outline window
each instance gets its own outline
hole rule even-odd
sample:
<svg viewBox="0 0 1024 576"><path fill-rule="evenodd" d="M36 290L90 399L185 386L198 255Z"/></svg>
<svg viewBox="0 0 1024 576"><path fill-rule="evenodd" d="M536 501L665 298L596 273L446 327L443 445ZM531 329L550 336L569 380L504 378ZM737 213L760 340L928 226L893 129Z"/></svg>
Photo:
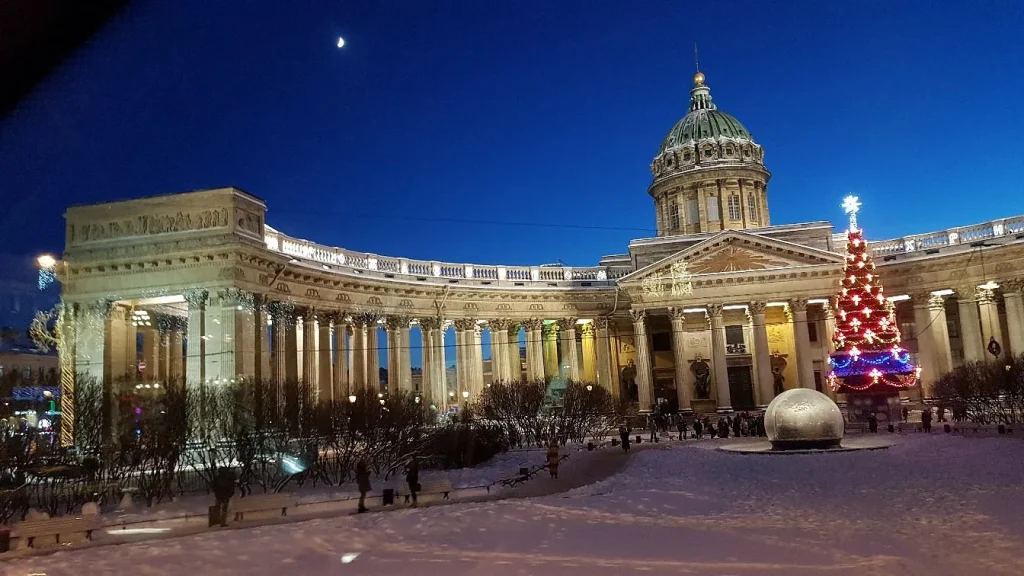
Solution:
<svg viewBox="0 0 1024 576"><path fill-rule="evenodd" d="M691 153L689 152L685 152L683 158L685 163L686 162L690 162L691 158Z"/></svg>
<svg viewBox="0 0 1024 576"><path fill-rule="evenodd" d="M719 221L719 207L718 198L714 196L709 196L707 200L707 209L708 215L707 217L708 221Z"/></svg>
<svg viewBox="0 0 1024 576"><path fill-rule="evenodd" d="M818 342L818 337L817 322L807 322L808 333L810 342Z"/></svg>
<svg viewBox="0 0 1024 576"><path fill-rule="evenodd" d="M698 201L696 198L687 199L685 214L687 224L694 225L699 223L699 208Z"/></svg>
<svg viewBox="0 0 1024 576"><path fill-rule="evenodd" d="M677 203L674 201L670 203L669 213L670 217L670 224L671 228L676 230L680 228L680 218L679 211Z"/></svg>
<svg viewBox="0 0 1024 576"><path fill-rule="evenodd" d="M742 217L739 196L735 195L730 195L728 198L728 207L729 219L732 221L736 221L741 220Z"/></svg>
<svg viewBox="0 0 1024 576"><path fill-rule="evenodd" d="M0 376L1 378L4 374L4 367L1 363L0 365Z"/></svg>
<svg viewBox="0 0 1024 576"><path fill-rule="evenodd" d="M24 379L29 382L32 378L32 368L30 367L25 367L23 373Z"/></svg>
<svg viewBox="0 0 1024 576"><path fill-rule="evenodd" d="M823 392L821 373L818 369L813 372L813 377L815 386L815 390L819 392Z"/></svg>
<svg viewBox="0 0 1024 576"><path fill-rule="evenodd" d="M755 195L752 194L748 196L748 220L756 222L758 219L757 215L756 200Z"/></svg>
<svg viewBox="0 0 1024 576"><path fill-rule="evenodd" d="M747 353L745 345L743 325L725 325L726 347L727 353L732 354L743 354Z"/></svg>

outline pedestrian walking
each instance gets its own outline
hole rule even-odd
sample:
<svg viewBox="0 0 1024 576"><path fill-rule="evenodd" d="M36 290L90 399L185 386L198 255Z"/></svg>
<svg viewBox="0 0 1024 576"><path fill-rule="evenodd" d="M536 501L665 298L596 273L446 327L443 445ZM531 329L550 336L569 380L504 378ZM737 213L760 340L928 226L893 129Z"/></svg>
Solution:
<svg viewBox="0 0 1024 576"><path fill-rule="evenodd" d="M698 418L694 423L694 437L697 439L703 439L703 425L702 421Z"/></svg>
<svg viewBox="0 0 1024 576"><path fill-rule="evenodd" d="M619 426L619 434L622 445L624 452L628 452L630 448L629 436L630 432L628 428L624 424Z"/></svg>
<svg viewBox="0 0 1024 576"><path fill-rule="evenodd" d="M360 494L358 506L358 513L364 513L368 511L365 505L365 498L367 493L371 491L370 476L367 463L361 459L357 462L355 475L358 488Z"/></svg>
<svg viewBox="0 0 1024 576"><path fill-rule="evenodd" d="M648 425L650 433L650 442L658 442L658 434L657 436L658 429L656 421L652 418L648 418Z"/></svg>
<svg viewBox="0 0 1024 576"><path fill-rule="evenodd" d="M232 467L226 466L217 469L213 484L213 491L215 496L217 516L222 527L227 527L227 517L230 500L234 495L237 479L236 473Z"/></svg>
<svg viewBox="0 0 1024 576"><path fill-rule="evenodd" d="M547 458L547 464L551 479L557 479L559 462L559 450L557 440L552 439L548 447L546 456Z"/></svg>
<svg viewBox="0 0 1024 576"><path fill-rule="evenodd" d="M687 432L687 425L684 419L681 416L677 418L677 424L678 438L681 442L681 440L685 440Z"/></svg>
<svg viewBox="0 0 1024 576"><path fill-rule="evenodd" d="M417 497L417 493L420 489L420 485L418 481L419 468L417 456L413 456L410 460L406 467L406 479L409 489L412 502L412 507L415 508L418 506Z"/></svg>
<svg viewBox="0 0 1024 576"><path fill-rule="evenodd" d="M930 433L931 429L932 417L931 407L925 406L921 416L922 428L925 433Z"/></svg>

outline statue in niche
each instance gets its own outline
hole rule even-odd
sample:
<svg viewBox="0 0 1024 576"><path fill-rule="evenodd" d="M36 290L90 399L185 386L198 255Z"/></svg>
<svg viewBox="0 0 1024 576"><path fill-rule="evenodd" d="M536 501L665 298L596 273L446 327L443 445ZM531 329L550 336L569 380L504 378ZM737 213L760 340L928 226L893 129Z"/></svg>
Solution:
<svg viewBox="0 0 1024 576"><path fill-rule="evenodd" d="M776 396L782 393L785 389L785 382L784 371L787 365L784 355L772 354L770 358L771 370L773 375L774 393Z"/></svg>
<svg viewBox="0 0 1024 576"><path fill-rule="evenodd" d="M630 359L625 367L623 367L620 376L621 384L626 393L627 397L633 402L638 402L638 388L636 381L637 370L634 360Z"/></svg>
<svg viewBox="0 0 1024 576"><path fill-rule="evenodd" d="M691 371L694 375L694 389L697 399L704 400L708 399L710 394L710 368L707 362L698 354L691 363Z"/></svg>

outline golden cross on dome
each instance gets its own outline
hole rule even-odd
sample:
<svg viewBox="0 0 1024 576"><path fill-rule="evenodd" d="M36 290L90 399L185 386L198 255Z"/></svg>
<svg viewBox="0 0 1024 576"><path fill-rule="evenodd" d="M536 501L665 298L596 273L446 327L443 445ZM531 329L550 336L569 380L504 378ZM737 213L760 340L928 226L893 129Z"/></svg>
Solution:
<svg viewBox="0 0 1024 576"><path fill-rule="evenodd" d="M856 215L861 205L857 196L849 195L844 198L842 206L845 212L849 215L850 223L850 230L852 231L857 230Z"/></svg>

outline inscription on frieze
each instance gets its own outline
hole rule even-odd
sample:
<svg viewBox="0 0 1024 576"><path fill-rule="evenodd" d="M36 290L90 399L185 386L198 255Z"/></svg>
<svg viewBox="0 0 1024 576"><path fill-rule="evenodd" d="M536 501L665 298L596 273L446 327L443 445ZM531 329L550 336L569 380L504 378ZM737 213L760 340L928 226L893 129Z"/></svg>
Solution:
<svg viewBox="0 0 1024 576"><path fill-rule="evenodd" d="M350 302L350 298L347 294L343 293L339 293L335 299L336 301L341 302Z"/></svg>
<svg viewBox="0 0 1024 576"><path fill-rule="evenodd" d="M229 225L228 212L226 208L210 210L200 210L188 212L178 212L174 214L147 215L107 222L79 224L70 227L70 243L81 243L137 236L144 236L171 233L223 228Z"/></svg>
<svg viewBox="0 0 1024 576"><path fill-rule="evenodd" d="M311 298L320 299L320 295L317 289L312 288L308 288L305 293L306 297Z"/></svg>
<svg viewBox="0 0 1024 576"><path fill-rule="evenodd" d="M277 291L290 294L290 288L288 284L284 282L280 282L276 284L275 290Z"/></svg>
<svg viewBox="0 0 1024 576"><path fill-rule="evenodd" d="M375 296L370 296L367 300L367 304L374 306L383 306L383 302L382 301L379 297Z"/></svg>
<svg viewBox="0 0 1024 576"><path fill-rule="evenodd" d="M409 299L403 299L399 302L398 306L402 308L413 308L414 306L413 302Z"/></svg>

